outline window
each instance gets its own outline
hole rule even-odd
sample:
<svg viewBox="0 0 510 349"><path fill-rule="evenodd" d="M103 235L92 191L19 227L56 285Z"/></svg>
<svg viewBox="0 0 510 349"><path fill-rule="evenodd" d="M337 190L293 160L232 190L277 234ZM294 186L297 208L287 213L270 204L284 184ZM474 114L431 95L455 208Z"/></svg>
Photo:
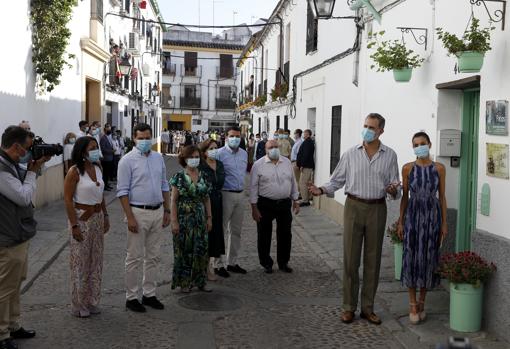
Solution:
<svg viewBox="0 0 510 349"><path fill-rule="evenodd" d="M124 3L124 9L128 15L130 12L130 4L131 0L125 0Z"/></svg>
<svg viewBox="0 0 510 349"><path fill-rule="evenodd" d="M103 0L92 0L91 3L91 18L97 20L102 23L103 21Z"/></svg>
<svg viewBox="0 0 510 349"><path fill-rule="evenodd" d="M183 85L181 89L181 99L180 97L181 102L180 106L181 108L200 109L201 107L200 89L200 85L191 85Z"/></svg>
<svg viewBox="0 0 510 349"><path fill-rule="evenodd" d="M309 1L307 9L307 22L306 45L306 54L313 52L317 50L318 38L318 19L314 15Z"/></svg>
<svg viewBox="0 0 510 349"><path fill-rule="evenodd" d="M192 121L193 125L202 125L202 120L198 119L193 119Z"/></svg>
<svg viewBox="0 0 510 349"><path fill-rule="evenodd" d="M185 52L184 61L184 75L187 76L196 76L197 70L197 52Z"/></svg>
<svg viewBox="0 0 510 349"><path fill-rule="evenodd" d="M218 78L232 78L233 76L233 56L229 54L220 54L220 61L219 74Z"/></svg>
<svg viewBox="0 0 510 349"><path fill-rule="evenodd" d="M280 115L277 115L276 118L276 130L279 130L280 128Z"/></svg>
<svg viewBox="0 0 510 349"><path fill-rule="evenodd" d="M288 130L288 122L289 118L288 115L285 115L284 118L284 130Z"/></svg>
<svg viewBox="0 0 510 349"><path fill-rule="evenodd" d="M217 88L216 109L235 109L235 102L232 101L232 94L236 87L232 86L218 86Z"/></svg>
<svg viewBox="0 0 510 349"><path fill-rule="evenodd" d="M336 167L340 159L341 134L341 118L342 106L332 106L332 117L331 140L331 146L330 153L331 151L330 160L330 173L332 173Z"/></svg>
<svg viewBox="0 0 510 349"><path fill-rule="evenodd" d="M285 42L285 50L284 61L287 62L290 60L290 56L291 30L291 25L290 23L286 25Z"/></svg>

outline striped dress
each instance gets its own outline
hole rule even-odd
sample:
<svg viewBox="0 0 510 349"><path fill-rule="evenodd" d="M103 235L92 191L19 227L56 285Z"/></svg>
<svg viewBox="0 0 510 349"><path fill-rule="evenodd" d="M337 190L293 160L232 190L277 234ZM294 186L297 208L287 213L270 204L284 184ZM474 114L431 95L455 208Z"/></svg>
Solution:
<svg viewBox="0 0 510 349"><path fill-rule="evenodd" d="M440 203L438 198L439 182L439 175L434 162L426 166L414 165L409 175L409 182L410 198L405 217L403 252L402 281L403 286L410 288L424 288L431 289L440 284L440 278L436 272L439 260L440 236L440 230L442 221Z"/></svg>

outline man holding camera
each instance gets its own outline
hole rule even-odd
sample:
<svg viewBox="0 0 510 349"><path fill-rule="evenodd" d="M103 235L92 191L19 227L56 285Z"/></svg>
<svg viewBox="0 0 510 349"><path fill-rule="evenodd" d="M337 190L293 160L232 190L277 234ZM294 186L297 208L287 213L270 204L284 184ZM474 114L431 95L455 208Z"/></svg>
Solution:
<svg viewBox="0 0 510 349"><path fill-rule="evenodd" d="M17 346L13 339L31 338L35 336L35 331L26 330L19 325L20 311L20 291L21 285L27 274L28 242L36 233L36 224L32 202L32 198L36 188L36 173L50 157L43 157L36 161L31 160L31 150L34 135L19 126L10 126L4 132L1 139L0 160L0 211L0 349L16 349ZM20 164L27 164L26 172L20 168Z"/></svg>

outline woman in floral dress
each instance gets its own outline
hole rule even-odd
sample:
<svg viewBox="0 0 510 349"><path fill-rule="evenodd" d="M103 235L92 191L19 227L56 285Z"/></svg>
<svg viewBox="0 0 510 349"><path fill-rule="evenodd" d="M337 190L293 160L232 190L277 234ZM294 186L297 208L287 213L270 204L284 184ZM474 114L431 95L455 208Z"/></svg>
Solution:
<svg viewBox="0 0 510 349"><path fill-rule="evenodd" d="M198 168L200 161L200 151L195 145L183 147L179 155L179 162L184 170L174 175L170 182L172 189L172 197L171 206L172 218L171 222L173 236L174 260L172 290L179 286L182 292L189 292L194 287L198 287L200 291L210 292L211 290L206 288L208 259L208 233L212 227L211 206L209 196L210 187Z"/></svg>

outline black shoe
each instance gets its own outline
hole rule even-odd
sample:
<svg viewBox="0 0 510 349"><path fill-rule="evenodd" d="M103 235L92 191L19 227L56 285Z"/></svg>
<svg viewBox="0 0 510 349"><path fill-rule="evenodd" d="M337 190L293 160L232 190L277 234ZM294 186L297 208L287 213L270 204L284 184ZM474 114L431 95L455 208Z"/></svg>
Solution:
<svg viewBox="0 0 510 349"><path fill-rule="evenodd" d="M267 274L272 274L273 272L272 266L267 266L265 267L264 268L264 272Z"/></svg>
<svg viewBox="0 0 510 349"><path fill-rule="evenodd" d="M12 332L10 332L10 336L15 339L27 339L32 338L36 336L36 332L32 330L26 330L22 327L16 331Z"/></svg>
<svg viewBox="0 0 510 349"><path fill-rule="evenodd" d="M142 313L146 312L146 308L137 300L139 299L135 299L131 300L127 300L126 303L126 308L134 312Z"/></svg>
<svg viewBox="0 0 510 349"><path fill-rule="evenodd" d="M151 297L147 297L143 296L142 299L142 304L145 305L149 306L155 309L162 310L164 309L164 306L155 296Z"/></svg>
<svg viewBox="0 0 510 349"><path fill-rule="evenodd" d="M230 277L230 275L227 270L223 267L219 268L215 268L214 270L216 275L218 275L224 278L226 278Z"/></svg>
<svg viewBox="0 0 510 349"><path fill-rule="evenodd" d="M286 266L279 267L279 270L286 273L292 273L293 269L288 266L289 265L284 265Z"/></svg>
<svg viewBox="0 0 510 349"><path fill-rule="evenodd" d="M16 343L14 342L12 338L10 338L0 341L0 349L18 349L18 347Z"/></svg>
<svg viewBox="0 0 510 349"><path fill-rule="evenodd" d="M310 202L302 202L298 205L300 205L300 207L306 207L310 206Z"/></svg>
<svg viewBox="0 0 510 349"><path fill-rule="evenodd" d="M227 270L234 273L242 274L246 274L247 272L246 270L242 268L237 264L234 266L227 265Z"/></svg>

